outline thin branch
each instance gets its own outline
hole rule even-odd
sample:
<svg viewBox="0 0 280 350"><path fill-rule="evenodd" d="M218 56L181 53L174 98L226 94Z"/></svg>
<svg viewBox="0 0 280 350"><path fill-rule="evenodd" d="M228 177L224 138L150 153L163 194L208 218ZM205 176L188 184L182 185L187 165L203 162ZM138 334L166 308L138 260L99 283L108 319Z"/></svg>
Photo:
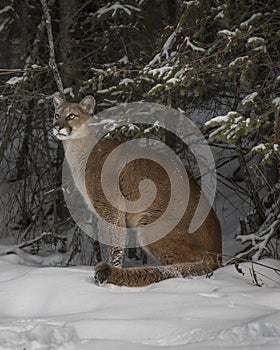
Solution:
<svg viewBox="0 0 280 350"><path fill-rule="evenodd" d="M27 68L13 69L0 69L0 75L10 75L16 73L36 72L39 72L47 70L50 67L46 66L42 66L42 67Z"/></svg>
<svg viewBox="0 0 280 350"><path fill-rule="evenodd" d="M221 254L222 257L229 258L229 259L225 264L225 265L229 265L238 262L250 263L267 268L274 271L274 272L279 273L280 273L280 269L267 265L263 263L261 263L257 261L253 261L249 259L247 259L243 257L237 257L232 255L226 254ZM215 253L209 252L206 253L210 254L214 254Z"/></svg>
<svg viewBox="0 0 280 350"><path fill-rule="evenodd" d="M52 29L51 18L46 0L40 0L42 5L43 10L46 22L46 27L48 39L49 47L49 54L50 56L49 61L49 65L53 73L54 78L58 89L61 96L64 97L64 92L62 80L56 63L54 45L53 34Z"/></svg>

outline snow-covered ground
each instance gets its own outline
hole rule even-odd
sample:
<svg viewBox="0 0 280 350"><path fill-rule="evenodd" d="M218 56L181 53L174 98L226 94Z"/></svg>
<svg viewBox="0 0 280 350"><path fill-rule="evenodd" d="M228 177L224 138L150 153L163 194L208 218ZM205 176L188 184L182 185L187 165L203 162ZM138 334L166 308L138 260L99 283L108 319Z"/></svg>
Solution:
<svg viewBox="0 0 280 350"><path fill-rule="evenodd" d="M168 280L142 288L129 288L110 285L99 287L93 283L93 272L91 267L60 268L56 267L33 267L20 264L20 258L14 254L0 258L0 349L27 350L44 349L75 350L84 349L91 350L120 349L124 350L153 349L279 349L280 343L280 275L269 269L255 265L261 287L253 286L249 270L250 264L241 264L245 276L237 272L232 265L217 270L211 278L177 279ZM280 268L280 261L262 260L264 264Z"/></svg>

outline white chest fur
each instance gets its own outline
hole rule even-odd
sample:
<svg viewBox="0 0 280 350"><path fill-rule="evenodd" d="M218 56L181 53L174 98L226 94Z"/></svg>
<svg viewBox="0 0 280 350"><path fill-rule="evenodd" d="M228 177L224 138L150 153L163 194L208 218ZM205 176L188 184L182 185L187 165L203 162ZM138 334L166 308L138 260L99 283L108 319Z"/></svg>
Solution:
<svg viewBox="0 0 280 350"><path fill-rule="evenodd" d="M71 172L75 185L83 197L90 209L92 209L91 201L89 199L87 193L85 181L85 173L87 161L90 154L94 146L94 141L91 134L82 137L77 139L64 140L63 143L65 154L66 159L71 171Z"/></svg>

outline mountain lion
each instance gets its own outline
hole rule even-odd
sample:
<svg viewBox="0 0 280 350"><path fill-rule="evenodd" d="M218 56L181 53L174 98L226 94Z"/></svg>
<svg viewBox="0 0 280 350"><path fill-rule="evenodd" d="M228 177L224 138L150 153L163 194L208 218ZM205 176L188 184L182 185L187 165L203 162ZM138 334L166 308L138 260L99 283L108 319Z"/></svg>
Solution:
<svg viewBox="0 0 280 350"><path fill-rule="evenodd" d="M210 273L219 266L219 259L222 247L220 225L215 213L201 191L199 186L192 176L187 172L189 179L189 202L181 220L169 233L155 242L146 245L142 242L145 251L159 261L162 266L155 266L126 268L122 267L124 252L123 244L118 245L118 240L123 241L124 237L119 232L118 228L135 228L136 233L138 228L151 223L160 217L167 207L170 196L170 180L162 167L149 159L140 158L128 163L121 172L119 182L123 196L131 201L136 201L140 198L138 185L145 179L151 179L156 186L157 196L151 205L140 213L127 212L117 209L111 205L103 191L101 177L102 167L107 157L122 141L110 138L104 138L92 149L88 149L85 140L88 133L88 122L94 119L95 99L91 96L87 96L79 103L72 103L66 102L56 95L54 99L55 113L53 123L53 131L56 138L62 141L65 151L66 159L70 167L75 184L86 201L90 209L104 218L101 223L103 234L111 238L114 243L109 248L109 261L97 264L95 271L95 280L99 285L110 283L122 286L130 286L134 287L143 286L173 277L182 277L202 275ZM199 201L200 195L203 199L203 205L210 210L206 219L194 233L189 233L189 226ZM108 229L106 221L114 224L115 230ZM184 198L178 199L178 207L184 205ZM114 159L116 167L118 159Z"/></svg>

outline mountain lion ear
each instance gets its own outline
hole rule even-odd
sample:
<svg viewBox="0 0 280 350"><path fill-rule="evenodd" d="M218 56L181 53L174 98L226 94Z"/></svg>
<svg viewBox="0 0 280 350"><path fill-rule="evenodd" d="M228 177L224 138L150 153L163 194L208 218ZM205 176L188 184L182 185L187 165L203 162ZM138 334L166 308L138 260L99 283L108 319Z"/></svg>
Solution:
<svg viewBox="0 0 280 350"><path fill-rule="evenodd" d="M89 95L89 96L84 97L82 101L80 102L80 106L86 111L90 114L93 115L94 113L96 102L93 96Z"/></svg>
<svg viewBox="0 0 280 350"><path fill-rule="evenodd" d="M53 101L55 108L56 111L60 106L61 104L65 102L59 95L54 95L53 97Z"/></svg>

